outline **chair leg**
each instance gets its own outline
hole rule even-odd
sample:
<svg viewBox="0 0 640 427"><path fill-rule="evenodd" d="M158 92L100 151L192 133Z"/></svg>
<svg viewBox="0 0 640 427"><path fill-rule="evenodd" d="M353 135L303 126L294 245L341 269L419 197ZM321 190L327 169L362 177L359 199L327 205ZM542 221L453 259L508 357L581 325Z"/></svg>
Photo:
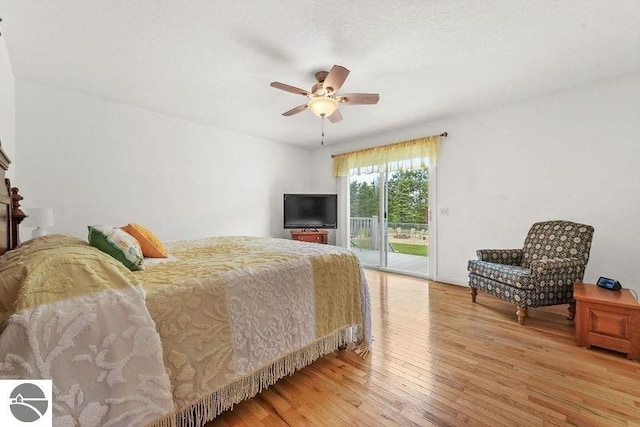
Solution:
<svg viewBox="0 0 640 427"><path fill-rule="evenodd" d="M477 289L472 287L470 289L471 298L473 303L476 303Z"/></svg>
<svg viewBox="0 0 640 427"><path fill-rule="evenodd" d="M576 308L575 301L573 302L568 304L568 319L570 320L574 320L576 311Z"/></svg>
<svg viewBox="0 0 640 427"><path fill-rule="evenodd" d="M524 307L518 306L517 309L516 313L518 318L518 321L519 325L524 325L528 312L528 309L525 305Z"/></svg>

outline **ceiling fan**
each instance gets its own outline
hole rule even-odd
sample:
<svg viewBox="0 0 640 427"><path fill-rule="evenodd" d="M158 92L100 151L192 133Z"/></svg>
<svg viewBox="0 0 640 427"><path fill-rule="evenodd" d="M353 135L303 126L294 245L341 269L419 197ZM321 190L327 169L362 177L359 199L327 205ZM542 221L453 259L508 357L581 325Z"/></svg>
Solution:
<svg viewBox="0 0 640 427"><path fill-rule="evenodd" d="M305 96L311 99L307 102L283 113L283 116L290 116L301 112L308 109L318 116L324 118L326 117L332 123L338 122L342 120L342 116L338 107L340 104L349 105L355 105L376 104L379 100L379 94L358 93L339 95L335 94L343 85L350 71L344 67L339 65L334 65L329 72L325 71L320 71L314 74L317 82L309 91L278 82L272 82L269 86L289 92Z"/></svg>

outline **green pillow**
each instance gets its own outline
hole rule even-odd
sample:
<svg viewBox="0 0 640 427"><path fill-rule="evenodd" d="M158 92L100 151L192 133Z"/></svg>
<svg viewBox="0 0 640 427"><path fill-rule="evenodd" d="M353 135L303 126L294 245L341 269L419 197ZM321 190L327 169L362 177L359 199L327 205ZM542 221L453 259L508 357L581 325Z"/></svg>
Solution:
<svg viewBox="0 0 640 427"><path fill-rule="evenodd" d="M140 245L134 237L119 228L111 226L88 226L89 233L88 238L89 244L108 254L122 263L128 268L133 271L144 270L143 264L144 258Z"/></svg>

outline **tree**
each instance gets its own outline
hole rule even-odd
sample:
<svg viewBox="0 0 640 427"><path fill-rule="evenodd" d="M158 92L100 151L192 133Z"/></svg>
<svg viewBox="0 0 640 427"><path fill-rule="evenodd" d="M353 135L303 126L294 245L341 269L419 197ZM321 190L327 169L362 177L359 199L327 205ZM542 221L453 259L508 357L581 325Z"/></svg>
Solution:
<svg viewBox="0 0 640 427"><path fill-rule="evenodd" d="M350 187L350 213L351 217L363 217L368 218L379 214L379 189L376 181L370 184L366 182L351 182Z"/></svg>
<svg viewBox="0 0 640 427"><path fill-rule="evenodd" d="M428 169L397 171L389 174L387 185L388 197L388 221L392 223L408 223L425 224L428 205ZM350 185L350 217L364 217L369 218L375 215L379 215L379 187L377 181L371 183L352 181Z"/></svg>
<svg viewBox="0 0 640 427"><path fill-rule="evenodd" d="M426 216L428 205L428 169L397 171L389 174L390 177L387 183L388 191L388 221L396 223L415 223L422 224L426 223Z"/></svg>

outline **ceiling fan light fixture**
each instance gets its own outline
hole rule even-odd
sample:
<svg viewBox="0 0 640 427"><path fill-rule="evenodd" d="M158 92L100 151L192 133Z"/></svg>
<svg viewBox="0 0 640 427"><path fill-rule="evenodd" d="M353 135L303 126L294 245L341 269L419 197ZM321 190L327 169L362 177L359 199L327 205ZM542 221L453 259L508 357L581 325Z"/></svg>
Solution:
<svg viewBox="0 0 640 427"><path fill-rule="evenodd" d="M333 114L338 108L338 102L334 99L330 97L324 96L320 96L311 99L308 104L308 108L316 115L320 117L327 117Z"/></svg>

